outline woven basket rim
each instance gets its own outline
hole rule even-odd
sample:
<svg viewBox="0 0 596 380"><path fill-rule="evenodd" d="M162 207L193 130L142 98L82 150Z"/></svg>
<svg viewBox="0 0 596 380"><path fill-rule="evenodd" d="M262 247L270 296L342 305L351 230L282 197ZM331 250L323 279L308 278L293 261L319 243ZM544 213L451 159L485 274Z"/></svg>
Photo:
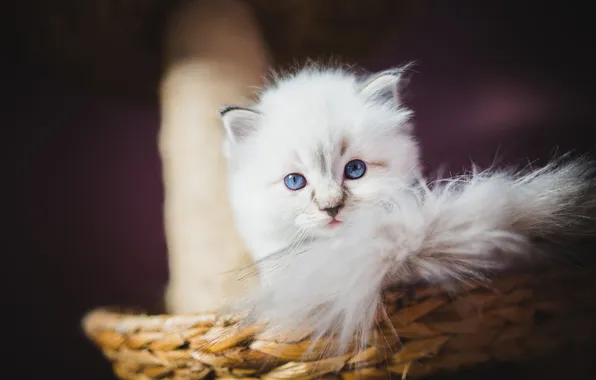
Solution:
<svg viewBox="0 0 596 380"><path fill-rule="evenodd" d="M385 376L389 373L399 376L414 377L449 371L493 361L522 359L596 336L595 328L587 322L596 318L596 300L591 296L596 289L596 267L559 269L537 274L513 275L493 280L490 286L479 285L460 288L455 296L440 287L423 287L408 291L392 290L386 294L385 301L389 317L400 339L392 340L381 330L374 330L379 338L362 351L328 357L322 355L319 346L308 352L310 341L282 342L263 335L263 325L239 328L243 315L213 313L157 314L140 313L133 309L99 308L88 313L83 320L83 328L88 337L95 342L114 365L114 372L121 378L167 378L186 379L201 378L214 373L216 377L259 377L269 379L309 378L313 374L351 379L355 376ZM548 315L546 322L540 322L536 317ZM588 309L577 298L588 301Z"/></svg>

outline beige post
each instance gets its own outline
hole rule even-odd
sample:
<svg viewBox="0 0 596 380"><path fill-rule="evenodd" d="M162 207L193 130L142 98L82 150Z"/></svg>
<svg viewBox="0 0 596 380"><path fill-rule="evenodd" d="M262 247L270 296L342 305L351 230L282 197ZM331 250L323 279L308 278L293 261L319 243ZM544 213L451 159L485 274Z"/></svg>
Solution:
<svg viewBox="0 0 596 380"><path fill-rule="evenodd" d="M222 306L244 294L248 282L238 282L239 270L252 263L235 230L226 190L226 164L221 152L223 131L217 111L223 104L243 104L254 95L254 88L260 85L267 69L266 51L258 29L249 12L242 4L232 0L199 0L188 3L174 16L166 38L166 65L161 87L161 127L159 139L162 160L165 197L164 214L169 258L170 278L166 298L167 311L173 313L196 312L212 310Z"/></svg>

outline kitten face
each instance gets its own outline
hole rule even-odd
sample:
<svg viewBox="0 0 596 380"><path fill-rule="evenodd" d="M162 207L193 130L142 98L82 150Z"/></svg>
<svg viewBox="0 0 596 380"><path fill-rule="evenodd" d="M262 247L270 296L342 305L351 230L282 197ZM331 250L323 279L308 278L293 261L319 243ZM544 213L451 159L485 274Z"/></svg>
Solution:
<svg viewBox="0 0 596 380"><path fill-rule="evenodd" d="M228 108L221 111L228 136L226 151L230 166L230 195L239 231L257 260L282 249L299 245L306 240L332 236L358 218L358 212L376 205L401 186L411 185L418 167L419 151L408 126L411 112L398 106L397 87L401 71L396 70L382 73L367 81L362 81L350 74L340 71L321 71L307 70L287 79L283 79L265 91L255 109Z"/></svg>

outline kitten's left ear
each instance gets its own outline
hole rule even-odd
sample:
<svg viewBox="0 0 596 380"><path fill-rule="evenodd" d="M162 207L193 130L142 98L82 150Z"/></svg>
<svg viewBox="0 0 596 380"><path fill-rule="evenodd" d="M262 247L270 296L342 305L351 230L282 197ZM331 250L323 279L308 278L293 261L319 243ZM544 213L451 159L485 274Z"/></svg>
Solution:
<svg viewBox="0 0 596 380"><path fill-rule="evenodd" d="M374 75L362 84L360 91L361 94L370 100L374 100L387 101L392 100L399 104L400 100L400 90L403 86L404 75L407 70L413 64L409 64L404 66L384 71Z"/></svg>
<svg viewBox="0 0 596 380"><path fill-rule="evenodd" d="M261 115L257 111L247 108L235 106L226 106L218 110L228 137L229 141L233 143L236 143L256 132L259 119Z"/></svg>

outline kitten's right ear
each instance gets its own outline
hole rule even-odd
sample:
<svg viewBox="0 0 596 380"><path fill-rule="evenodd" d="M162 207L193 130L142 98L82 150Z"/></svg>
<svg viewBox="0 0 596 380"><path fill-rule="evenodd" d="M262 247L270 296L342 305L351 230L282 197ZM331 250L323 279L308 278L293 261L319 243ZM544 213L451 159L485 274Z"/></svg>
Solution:
<svg viewBox="0 0 596 380"><path fill-rule="evenodd" d="M256 132L259 119L261 115L257 111L247 108L235 106L226 106L218 110L229 140L231 143L236 143Z"/></svg>
<svg viewBox="0 0 596 380"><path fill-rule="evenodd" d="M404 84L404 75L415 63L409 63L405 65L397 68L387 70L376 74L371 77L362 84L359 92L368 99L385 100L392 100L400 104L400 91Z"/></svg>

